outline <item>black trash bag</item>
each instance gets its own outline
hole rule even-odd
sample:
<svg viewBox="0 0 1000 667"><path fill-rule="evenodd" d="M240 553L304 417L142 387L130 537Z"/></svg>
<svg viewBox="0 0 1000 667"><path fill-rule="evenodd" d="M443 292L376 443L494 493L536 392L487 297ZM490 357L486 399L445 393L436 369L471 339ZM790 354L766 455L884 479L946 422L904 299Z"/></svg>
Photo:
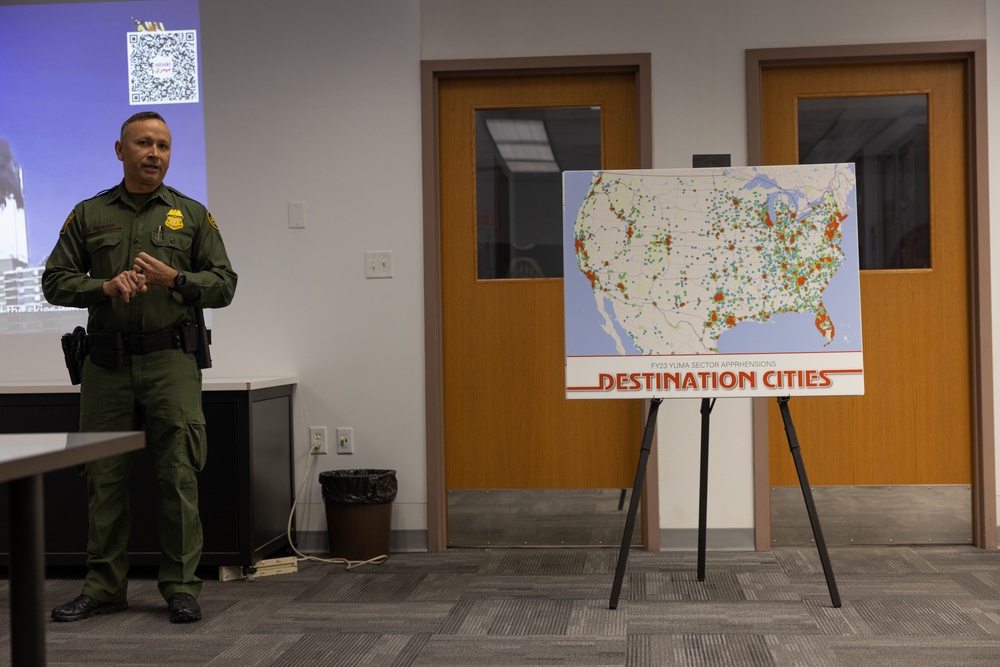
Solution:
<svg viewBox="0 0 1000 667"><path fill-rule="evenodd" d="M397 494L396 470L360 469L353 470L339 470L320 472L319 477L324 501L350 505L363 504L385 504L393 502Z"/></svg>

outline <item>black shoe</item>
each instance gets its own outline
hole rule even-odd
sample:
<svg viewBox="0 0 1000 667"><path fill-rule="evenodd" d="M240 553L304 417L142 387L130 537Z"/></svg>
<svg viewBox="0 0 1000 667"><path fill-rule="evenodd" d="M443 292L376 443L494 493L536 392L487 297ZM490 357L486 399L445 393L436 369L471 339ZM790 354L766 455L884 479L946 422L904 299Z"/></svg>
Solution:
<svg viewBox="0 0 1000 667"><path fill-rule="evenodd" d="M201 608L197 601L192 595L185 593L176 593L171 595L168 601L169 619L171 623L184 623L196 621L202 618Z"/></svg>
<svg viewBox="0 0 1000 667"><path fill-rule="evenodd" d="M119 612L127 609L127 603L121 602L103 602L86 595L81 595L69 602L54 608L51 613L51 619L58 621L75 621L88 618L93 615Z"/></svg>

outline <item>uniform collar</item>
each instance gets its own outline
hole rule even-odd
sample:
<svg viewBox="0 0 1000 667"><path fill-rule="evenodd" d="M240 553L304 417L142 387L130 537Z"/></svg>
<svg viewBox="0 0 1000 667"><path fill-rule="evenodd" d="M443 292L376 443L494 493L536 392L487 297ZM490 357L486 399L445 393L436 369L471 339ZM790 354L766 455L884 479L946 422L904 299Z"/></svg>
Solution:
<svg viewBox="0 0 1000 667"><path fill-rule="evenodd" d="M173 207L174 201L174 196L168 187L161 183L149 199L158 198L167 204ZM111 203L117 200L123 200L127 192L125 188L124 178L117 186L108 191L108 196L107 203Z"/></svg>

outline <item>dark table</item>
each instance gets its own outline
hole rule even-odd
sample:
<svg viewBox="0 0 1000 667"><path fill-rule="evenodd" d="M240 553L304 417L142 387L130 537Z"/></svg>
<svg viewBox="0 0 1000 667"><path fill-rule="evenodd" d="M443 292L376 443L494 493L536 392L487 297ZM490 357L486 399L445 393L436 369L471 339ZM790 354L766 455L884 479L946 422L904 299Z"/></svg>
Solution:
<svg viewBox="0 0 1000 667"><path fill-rule="evenodd" d="M207 370L203 379L202 399L209 450L206 466L198 475L200 510L204 539L200 567L249 567L278 553L288 556L296 534L288 535L287 527L296 487L293 420L295 377L211 377ZM80 421L80 389L67 381L61 382L0 383L0 433L77 432ZM88 529L85 482L70 468L44 474L45 545L47 566L79 566L85 562ZM160 546L156 520L158 504L152 461L145 450L137 453L128 485L133 521L128 546L130 565L159 566ZM10 554L7 495L0 488L0 567L8 566Z"/></svg>
<svg viewBox="0 0 1000 667"><path fill-rule="evenodd" d="M44 565L45 561L44 540L43 473L73 466L104 457L144 448L145 438L142 432L93 433L0 434L0 483L8 483L10 490L10 604L12 665L45 665L45 652Z"/></svg>

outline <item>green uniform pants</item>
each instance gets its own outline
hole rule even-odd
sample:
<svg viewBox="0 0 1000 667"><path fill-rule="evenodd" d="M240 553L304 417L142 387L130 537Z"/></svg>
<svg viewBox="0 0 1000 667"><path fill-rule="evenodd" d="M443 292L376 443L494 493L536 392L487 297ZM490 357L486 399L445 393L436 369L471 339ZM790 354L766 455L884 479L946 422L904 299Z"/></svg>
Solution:
<svg viewBox="0 0 1000 667"><path fill-rule="evenodd" d="M153 463L158 503L158 527L161 555L157 584L164 600L181 591L197 597L203 582L195 575L204 543L198 507L197 474L205 465L207 445L201 398L201 374L193 354L174 349L126 357L123 367L114 370L98 366L88 358L83 367L81 389L81 431L146 431L146 447ZM128 545L131 523L127 486L133 458L132 452L92 462L82 466L87 488L89 519L87 574L82 593L105 602L125 602L127 597Z"/></svg>

